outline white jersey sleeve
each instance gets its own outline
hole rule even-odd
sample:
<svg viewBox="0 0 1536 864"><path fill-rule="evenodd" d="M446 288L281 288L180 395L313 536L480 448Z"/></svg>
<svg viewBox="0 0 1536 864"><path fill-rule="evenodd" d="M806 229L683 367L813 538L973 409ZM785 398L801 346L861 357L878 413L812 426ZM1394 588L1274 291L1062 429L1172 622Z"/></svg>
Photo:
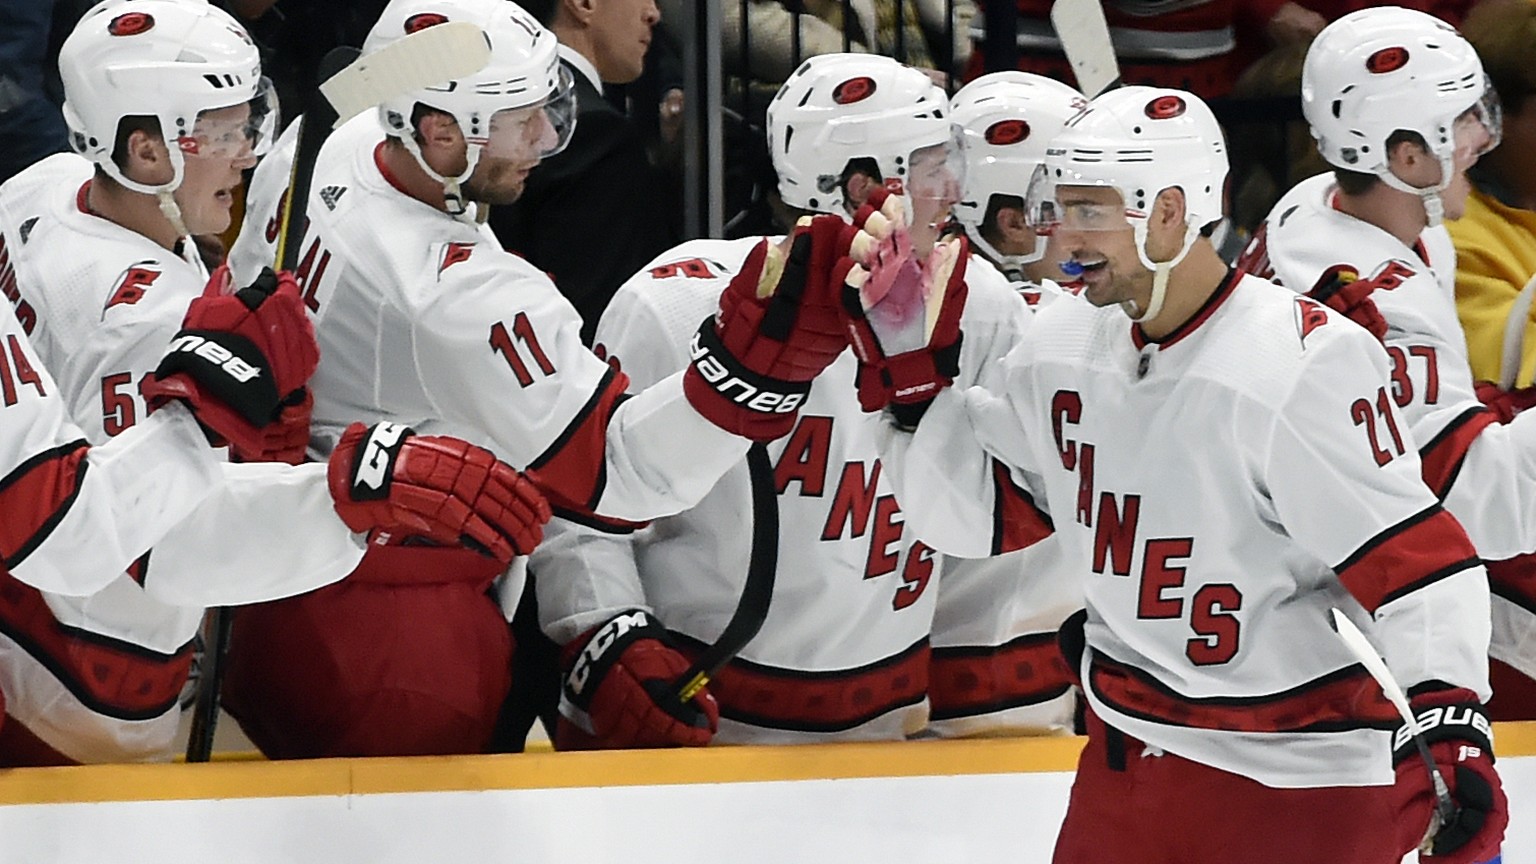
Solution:
<svg viewBox="0 0 1536 864"><path fill-rule="evenodd" d="M3 565L18 579L42 590L73 595L90 594L105 586L205 501L220 483L219 461L191 416L179 406L171 406L102 446L90 448L80 430L69 421L57 386L31 348L16 319L8 310L0 312L0 498L4 498Z"/></svg>
<svg viewBox="0 0 1536 864"><path fill-rule="evenodd" d="M391 419L430 433L452 434L487 446L512 465L534 472L555 505L620 520L643 520L691 506L746 449L747 442L707 422L684 398L679 374L626 398L623 377L581 344L579 316L544 273L500 247L488 229L448 215L402 193L382 165L383 136L374 117L362 115L333 132L317 160L309 208L310 217L297 276L315 317L322 358L314 383L316 436L333 440L347 423L361 419ZM265 214L255 214L246 230L261 230ZM281 170L278 161L257 170Z"/></svg>
<svg viewBox="0 0 1536 864"><path fill-rule="evenodd" d="M632 390L643 390L671 377L688 366L686 348L693 329L714 310L715 302L733 271L721 259L738 264L757 239L736 241L691 241L666 252L619 287L597 326L594 345L597 355L627 375ZM647 599L636 560L635 533L630 527L571 520L571 513L556 516L546 528L544 541L530 558L530 566L538 575L539 605L543 628L554 640L565 643L626 608L654 609Z"/></svg>

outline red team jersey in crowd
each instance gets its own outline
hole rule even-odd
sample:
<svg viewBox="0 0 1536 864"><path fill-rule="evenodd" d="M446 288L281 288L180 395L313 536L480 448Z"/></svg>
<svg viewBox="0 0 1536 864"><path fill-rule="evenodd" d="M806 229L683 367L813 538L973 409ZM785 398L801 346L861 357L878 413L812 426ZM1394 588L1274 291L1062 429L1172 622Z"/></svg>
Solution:
<svg viewBox="0 0 1536 864"><path fill-rule="evenodd" d="M1465 534L1424 486L1408 428L1391 396L1388 360L1369 334L1308 299L1234 271L1194 318L1156 344L1117 308L1056 301L1038 313L1029 338L1002 362L1003 387L945 390L911 436L888 427L881 453L912 528L942 551L968 556L1027 544L1054 531L1070 567L1086 577L1087 649L1081 668L1089 705L1105 722L1154 747L1278 788L1391 784L1389 731L1400 722L1376 685L1329 628L1329 607L1342 608L1374 639L1405 686L1437 678L1487 695L1488 598L1484 571Z"/></svg>
<svg viewBox="0 0 1536 864"><path fill-rule="evenodd" d="M1475 396L1464 335L1454 304L1455 250L1444 226L1425 228L1412 249L1382 229L1335 208L1335 185L1329 173L1302 182L1281 199L1238 263L1240 267L1302 293L1339 274L1374 282L1371 296L1389 326L1384 345L1391 361L1392 397L1413 432L1423 465L1425 482L1461 522L1483 559L1502 560L1536 549L1536 413L1526 412L1502 426ZM1536 678L1536 612L1512 598L1503 597L1495 587L1491 655Z"/></svg>
<svg viewBox="0 0 1536 864"><path fill-rule="evenodd" d="M90 551L116 549L109 528L72 551L89 577L60 584L32 578L27 566L13 567L14 576L45 590L38 592L13 584L0 597L0 671L11 714L53 749L76 761L118 761L170 757L179 712L174 710L191 661L191 643L207 606L255 602L306 591L342 578L358 562L363 548L334 513L323 466L218 465L223 459L190 421L172 423L147 413L138 385L157 366L190 301L201 294L208 275L199 263L185 261L142 235L88 212L84 191L94 172L90 163L70 153L40 161L0 187L0 219L6 286L41 359L56 378L48 399L84 432L72 446L96 474L109 449L84 450L149 425L165 440L155 460L136 461L138 477L114 479L118 495L149 518L163 512L182 524L147 556L124 569L138 554L90 562ZM179 463L203 464L194 483L175 489ZM213 487L220 493L199 505Z"/></svg>
<svg viewBox="0 0 1536 864"><path fill-rule="evenodd" d="M626 608L647 607L692 651L716 640L735 609L754 556L753 532L766 517L753 511L753 484L762 484L775 492L778 530L769 540L778 565L773 599L762 629L710 686L722 708L718 742L780 743L838 739L900 739L925 727L932 646L965 645L967 654L953 659L951 733L1010 726L1070 728L1072 704L1064 674L1053 674L1054 628L1082 602L1076 584L1061 573L1040 572L1038 553L965 563L938 555L906 526L875 451L879 416L861 412L853 385L856 361L847 351L816 380L791 434L767 445L768 462L756 471L745 460L733 467L698 505L629 536L556 520L531 562L537 572L541 615L552 636L563 643ZM597 328L598 352L624 371L637 389L665 380L687 366L689 338L760 238L688 241L658 257L618 290ZM969 271L962 380L979 381L1023 335L1031 312L997 272L977 258ZM953 632L934 630L936 607ZM1030 674L996 676L996 667L1012 672L1023 664Z"/></svg>

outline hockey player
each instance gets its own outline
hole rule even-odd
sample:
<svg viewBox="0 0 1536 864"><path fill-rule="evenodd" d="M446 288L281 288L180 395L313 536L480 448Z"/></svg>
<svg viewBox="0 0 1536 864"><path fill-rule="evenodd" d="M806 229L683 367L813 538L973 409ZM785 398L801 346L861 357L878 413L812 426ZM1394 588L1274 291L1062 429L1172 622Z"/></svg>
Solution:
<svg viewBox="0 0 1536 864"><path fill-rule="evenodd" d="M874 450L878 417L863 412L853 385L856 357L845 351L813 386L794 431L737 464L698 505L635 534L619 535L556 520L532 565L538 571L539 608L548 633L567 649L567 673L574 674L576 638L594 624L621 613L644 619L692 658L720 636L755 568L775 567L774 589L761 630L710 685L721 709L719 743L790 743L833 740L899 740L922 729L928 716L929 636L952 564L906 531ZM952 243L934 225L959 195L962 164L944 93L922 72L875 54L829 54L811 58L786 81L768 107L768 136L785 203L803 213L835 213L845 218L897 188L912 202L918 244ZM623 285L597 328L599 349L641 388L688 367L686 338L761 239L691 240L662 255ZM1049 637L1000 648L988 641L954 664L955 690L988 705L1033 710L1034 726L1071 726L1068 683ZM1029 310L990 267L966 269L971 290L962 362L973 381L1022 336ZM562 748L623 747L632 740L600 732L571 678L564 692L555 744ZM1019 577L1013 575L986 600L997 603Z"/></svg>
<svg viewBox="0 0 1536 864"><path fill-rule="evenodd" d="M1060 546L1051 538L1030 547L986 559L946 558L933 628L929 694L931 717L929 731L943 736L1072 730L1076 697L1068 691L1042 703L1041 695L1067 686L1071 675L1053 654L1059 624L1083 605L1080 580L1062 567ZM965 191L952 210L973 246L973 268L990 261L1033 308L1071 294L1048 277L1062 278L1055 255L1047 257L1046 237L1037 237L1024 220L1023 196L1030 176L1044 157L1046 145L1068 119L1087 106L1083 96L1064 84L1026 72L1004 71L979 77L952 97L950 119L960 126L965 141ZM1020 690L1022 671L1052 670L1033 686Z"/></svg>
<svg viewBox="0 0 1536 864"><path fill-rule="evenodd" d="M1218 218L1227 164L1220 130L1205 103L1182 91L1127 86L1099 96L1054 139L1025 201L1032 220L1080 268L1086 303L1058 302L1040 311L1026 341L1002 362L1005 388L944 389L928 402L891 392L882 458L912 527L943 552L971 556L1022 546L1056 531L1070 565L1085 575L1087 610L1075 648L1089 710L1089 735L1055 853L1057 863L1175 860L1183 862L1395 862L1432 830L1436 861L1471 861L1495 848L1507 819L1479 702L1486 697L1487 590L1480 562L1465 534L1421 482L1418 459L1393 400L1386 359L1369 335L1319 304L1227 268L1200 230ZM1461 810L1453 825L1431 825L1436 796L1408 735L1399 736L1395 782L1391 730L1400 724L1376 684L1328 627L1330 607L1340 609L1372 636L1423 715L1420 726ZM912 355L883 356L884 336L861 341L873 366L913 368ZM932 333L944 334L955 314L945 303Z"/></svg>
<svg viewBox="0 0 1536 864"><path fill-rule="evenodd" d="M314 383L316 444L323 453L345 420L357 414L465 434L536 476L555 507L586 520L642 520L684 509L698 501L754 441L788 434L810 380L843 349L828 274L837 256L828 239L844 229L839 219L797 233L791 261L764 244L723 293L717 315L695 330L690 369L627 397L626 378L580 344L580 319L544 274L503 250L476 220L480 207L515 200L529 171L567 141L572 114L571 81L557 61L555 38L518 7L500 0L395 0L385 10L364 45L368 52L444 19L473 22L487 32L492 60L478 74L394 100L334 132L317 160L299 277L316 318L323 359ZM399 752L416 740L459 750L483 749L507 688L508 636L502 613L484 593L489 578L452 563L438 566L411 548L393 558L401 573L243 612L233 634L226 703L258 745L274 756ZM701 743L715 727L715 703L706 689L685 706L651 693L687 668L685 658L625 615L592 623L577 640L595 725L622 729L638 743ZM258 170L252 200L274 200L266 193L284 169L275 162ZM235 250L259 247L267 212L256 212ZM396 584L428 566L438 568L446 585L421 587ZM601 255L601 225L588 238L571 238ZM780 278L794 290L773 294ZM501 595L515 603L517 585ZM394 706L380 692L401 694Z"/></svg>
<svg viewBox="0 0 1536 864"><path fill-rule="evenodd" d="M1420 444L1425 481L1464 526L1488 566L1494 594L1491 652L1499 682L1530 695L1536 672L1536 579L1529 559L1504 560L1536 549L1536 523L1527 517L1536 488L1536 416L1515 416L1508 394L1492 394L1488 408L1480 403L1467 359L1466 341L1454 305L1455 250L1440 219L1460 217L1471 189L1464 172L1499 141L1498 105L1474 49L1451 27L1425 13L1383 6L1354 13L1330 25L1309 50L1303 70L1303 106L1322 155L1336 171L1303 181L1280 200L1238 263L1242 268L1346 309L1383 339L1393 363L1393 397Z"/></svg>
<svg viewBox="0 0 1536 864"><path fill-rule="evenodd" d="M125 499L185 517L151 555L132 561L155 537L82 580L62 585L31 579L17 564L26 556L31 518L62 514L76 477L115 450L107 443L140 427L168 425L150 410L168 398L192 400L202 422L243 459L261 459L307 438L302 399L288 399L279 421L262 425L284 396L300 393L317 360L313 331L293 281L266 276L261 287L234 292L223 269L210 278L187 235L222 232L229 222L230 192L262 143L261 118L271 114L256 49L229 15L199 0L142 0L98 6L80 22L60 52L68 122L78 151L45 159L0 186L0 279L57 383L43 384L14 340L3 386L7 404L16 402L16 382L31 383L84 432L69 435L48 461L18 463L0 486L18 505L5 507L9 576L0 576L0 688L7 692L13 721L0 736L0 765L169 759L192 656L191 643L207 606L255 602L307 591L346 576L363 554L360 532L379 525L456 544L464 533L500 563L536 544L544 505L529 483L481 449L445 439L402 436L400 427L351 432L334 460L337 519L321 466L208 465L203 473L228 476L218 507L149 480L190 460L214 463L207 440L186 434L156 451L162 464L140 465L146 479L121 480ZM270 341L287 371L267 377L260 367L215 365L203 386L190 386L189 363L230 356L209 352L208 333L227 330L258 346ZM348 502L353 479L387 492L383 500ZM466 504L496 517L492 534L470 525ZM410 518L411 495L428 510ZM160 359L173 335L182 349ZM425 497L459 494L458 504Z"/></svg>
<svg viewBox="0 0 1536 864"><path fill-rule="evenodd" d="M1046 258L1047 244L1025 222L1022 198L1029 178L1043 159L1047 142L1065 123L1088 103L1081 93L1055 80L1026 72L1004 71L983 75L963 87L951 100L951 118L964 131L966 166L966 189L953 209L956 220L963 226L974 252L981 255L1024 292L1031 305L1038 305L1042 296L1055 297L1062 274L1056 260Z"/></svg>

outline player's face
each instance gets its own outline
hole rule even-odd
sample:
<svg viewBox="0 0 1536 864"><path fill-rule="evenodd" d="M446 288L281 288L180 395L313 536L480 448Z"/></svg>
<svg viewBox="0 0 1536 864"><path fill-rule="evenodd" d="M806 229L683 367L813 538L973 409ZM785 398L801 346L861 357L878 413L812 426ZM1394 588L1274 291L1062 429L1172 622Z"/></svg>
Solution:
<svg viewBox="0 0 1536 864"><path fill-rule="evenodd" d="M1057 188L1054 202L1056 220L1050 229L1051 256L1060 262L1069 259L1082 269L1077 279L1083 284L1082 296L1094 305L1102 307L1131 300L1143 307L1151 293L1151 273L1143 266L1137 253L1135 235L1126 215L1123 199L1116 189L1097 186L1062 186Z"/></svg>
<svg viewBox="0 0 1536 864"><path fill-rule="evenodd" d="M250 105L241 105L201 112L192 133L176 142L183 156L183 178L173 195L188 231L194 235L222 233L230 226L235 189L242 183L242 172L256 164L256 139L252 132Z"/></svg>
<svg viewBox="0 0 1536 864"><path fill-rule="evenodd" d="M554 95L539 104L494 112L488 125L488 137L475 141L481 148L475 171L463 186L472 200L495 205L511 203L521 196L529 174L544 158L562 150L568 142L575 126L574 90L568 74L562 69L560 83Z"/></svg>
<svg viewBox="0 0 1536 864"><path fill-rule="evenodd" d="M592 60L603 82L623 84L633 82L643 71L645 57L652 39L652 28L660 19L660 13L654 0L595 0L593 15L590 25L594 56Z"/></svg>
<svg viewBox="0 0 1536 864"><path fill-rule="evenodd" d="M942 221L960 197L963 184L964 162L958 144L938 144L913 151L909 159L909 171L905 186L907 196L913 211L913 224L926 226Z"/></svg>
<svg viewBox="0 0 1536 864"><path fill-rule="evenodd" d="M1459 219L1464 213L1471 186L1465 172L1475 165L1481 156L1497 143L1497 132L1493 132L1476 105L1462 114L1453 125L1455 148L1453 155L1453 178L1441 195L1445 218Z"/></svg>

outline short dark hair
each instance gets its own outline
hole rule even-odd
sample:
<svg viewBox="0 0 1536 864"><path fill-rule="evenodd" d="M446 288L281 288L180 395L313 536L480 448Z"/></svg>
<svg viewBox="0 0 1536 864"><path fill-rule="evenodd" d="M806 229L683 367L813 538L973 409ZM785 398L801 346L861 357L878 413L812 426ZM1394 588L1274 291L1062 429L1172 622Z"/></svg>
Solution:
<svg viewBox="0 0 1536 864"><path fill-rule="evenodd" d="M1359 195L1367 192L1381 181L1378 175L1339 168L1335 168L1334 173L1337 185L1342 192L1349 195ZM1385 146L1388 156L1401 143L1411 143L1427 151L1428 145L1419 133L1408 130L1396 130L1388 137Z"/></svg>
<svg viewBox="0 0 1536 864"><path fill-rule="evenodd" d="M1024 200L1022 196L1000 193L994 193L989 199L980 227L980 231L984 239L995 245L1001 237L995 226L999 212L1004 208L1023 210L1024 206Z"/></svg>

